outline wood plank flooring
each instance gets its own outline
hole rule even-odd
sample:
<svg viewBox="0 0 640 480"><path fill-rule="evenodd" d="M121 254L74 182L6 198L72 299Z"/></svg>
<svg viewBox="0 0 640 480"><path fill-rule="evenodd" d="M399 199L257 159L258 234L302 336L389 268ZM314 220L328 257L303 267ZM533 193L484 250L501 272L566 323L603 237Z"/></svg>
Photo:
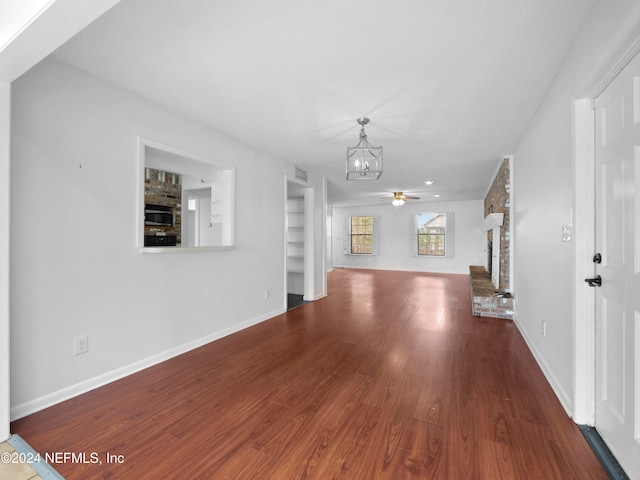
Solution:
<svg viewBox="0 0 640 480"><path fill-rule="evenodd" d="M13 423L12 431L19 434L39 452L97 453L102 464L62 462L53 465L67 480L80 479L343 479L354 480L395 479L603 479L607 477L576 426L566 415L511 320L472 317L468 276L361 270L336 270L329 275L329 296L188 353ZM122 455L123 463L105 463L107 453Z"/></svg>

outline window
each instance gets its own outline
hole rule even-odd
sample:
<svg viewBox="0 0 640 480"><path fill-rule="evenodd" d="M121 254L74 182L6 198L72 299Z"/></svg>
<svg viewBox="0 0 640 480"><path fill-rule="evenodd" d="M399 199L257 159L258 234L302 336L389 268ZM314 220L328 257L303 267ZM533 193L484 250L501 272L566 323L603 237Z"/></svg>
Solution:
<svg viewBox="0 0 640 480"><path fill-rule="evenodd" d="M351 246L350 251L353 254L372 254L373 222L373 218L370 216L353 216L351 219L351 237L350 242Z"/></svg>
<svg viewBox="0 0 640 480"><path fill-rule="evenodd" d="M447 234L447 214L443 213L423 213L417 215L417 255L422 256L445 256L447 253L447 245L448 241Z"/></svg>
<svg viewBox="0 0 640 480"><path fill-rule="evenodd" d="M345 224L344 249L345 254L364 255L373 255L377 254L376 243L377 245L376 219L372 216L352 216L346 218Z"/></svg>

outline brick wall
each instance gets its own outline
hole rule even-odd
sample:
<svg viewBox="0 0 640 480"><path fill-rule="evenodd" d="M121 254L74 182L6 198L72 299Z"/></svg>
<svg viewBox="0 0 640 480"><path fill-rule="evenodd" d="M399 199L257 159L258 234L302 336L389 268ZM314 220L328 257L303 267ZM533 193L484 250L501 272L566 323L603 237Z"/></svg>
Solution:
<svg viewBox="0 0 640 480"><path fill-rule="evenodd" d="M486 196L484 202L484 211L485 217L490 213L504 213L504 223L500 230L501 235L500 242L501 246L500 253L500 267L499 284L498 288L502 291L510 289L510 252L511 248L510 233L510 168L509 159L505 158L502 163ZM488 245L490 245L492 232L487 232L488 240ZM489 265L491 260L491 249L488 249Z"/></svg>
<svg viewBox="0 0 640 480"><path fill-rule="evenodd" d="M154 235L158 232L163 232L167 235L176 235L177 239L177 245L181 245L181 215L182 179L181 175L156 169L145 168L145 204L152 204L168 206L173 208L174 222L173 227L145 226L144 230L145 235Z"/></svg>

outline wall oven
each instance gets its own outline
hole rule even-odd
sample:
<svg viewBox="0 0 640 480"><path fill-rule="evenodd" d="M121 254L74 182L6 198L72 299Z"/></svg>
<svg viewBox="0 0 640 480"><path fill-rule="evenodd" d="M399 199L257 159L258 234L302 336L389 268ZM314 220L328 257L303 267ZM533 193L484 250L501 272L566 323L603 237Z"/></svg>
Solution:
<svg viewBox="0 0 640 480"><path fill-rule="evenodd" d="M157 226L172 227L174 223L173 212L172 207L168 206L153 204L145 204L145 220L144 222L145 226Z"/></svg>

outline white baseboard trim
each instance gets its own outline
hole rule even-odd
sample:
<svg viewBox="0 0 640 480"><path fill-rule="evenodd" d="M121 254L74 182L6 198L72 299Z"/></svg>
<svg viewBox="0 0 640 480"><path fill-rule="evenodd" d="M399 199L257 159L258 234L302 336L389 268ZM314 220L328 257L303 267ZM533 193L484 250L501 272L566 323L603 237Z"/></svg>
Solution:
<svg viewBox="0 0 640 480"><path fill-rule="evenodd" d="M286 309L278 309L230 327L218 331L141 360L73 385L21 404L12 406L10 410L11 421L19 419L105 385L192 350L277 316L286 312Z"/></svg>
<svg viewBox="0 0 640 480"><path fill-rule="evenodd" d="M572 418L572 404L571 397L564 389L555 377L540 353L531 340L517 319L517 315L514 315L514 323L524 339L528 347L542 371L545 377L549 383L556 396L559 400L568 416Z"/></svg>
<svg viewBox="0 0 640 480"><path fill-rule="evenodd" d="M374 266L340 265L336 265L332 268L337 269L346 269L369 270L375 270L394 271L416 273L432 273L436 274L440 273L445 274L460 274L469 275L468 266L467 265L466 270L461 271L441 270L424 270L413 268L403 268L387 266Z"/></svg>

